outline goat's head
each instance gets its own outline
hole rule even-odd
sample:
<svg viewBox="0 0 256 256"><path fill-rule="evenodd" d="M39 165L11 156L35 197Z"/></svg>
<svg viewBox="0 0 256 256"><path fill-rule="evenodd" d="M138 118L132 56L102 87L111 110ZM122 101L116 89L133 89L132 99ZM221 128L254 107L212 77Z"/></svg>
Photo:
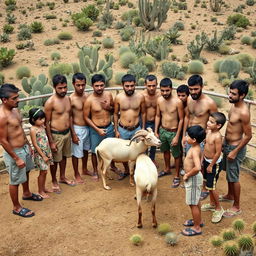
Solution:
<svg viewBox="0 0 256 256"><path fill-rule="evenodd" d="M147 130L141 130L137 131L133 137L132 138L130 142L130 143L135 140L138 141L139 141L143 140L146 145L149 146L155 146L159 147L161 145L161 141L157 138L151 128L147 128Z"/></svg>

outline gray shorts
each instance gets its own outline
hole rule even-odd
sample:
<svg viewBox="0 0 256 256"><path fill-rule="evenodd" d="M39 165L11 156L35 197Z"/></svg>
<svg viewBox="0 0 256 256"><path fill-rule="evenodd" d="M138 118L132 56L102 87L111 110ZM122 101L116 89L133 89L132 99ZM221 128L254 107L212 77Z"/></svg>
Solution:
<svg viewBox="0 0 256 256"><path fill-rule="evenodd" d="M203 184L203 176L201 172L199 172L199 173L193 176L189 177L187 181L184 182L186 193L186 204L189 205L198 205L200 198L201 192L201 188Z"/></svg>
<svg viewBox="0 0 256 256"><path fill-rule="evenodd" d="M79 139L79 144L76 144L72 142L72 155L76 157L77 158L82 158L84 155L84 151L89 151L90 149L90 130L88 126L82 126L74 125L74 130L76 134Z"/></svg>
<svg viewBox="0 0 256 256"><path fill-rule="evenodd" d="M18 185L23 183L27 181L27 177L26 172L28 172L32 169L34 169L34 164L32 158L30 154L29 146L26 144L21 148L17 148L13 150L18 157L22 159L25 163L25 167L23 168L19 168L16 164L15 160L14 160L5 150L3 155L4 157L4 161L8 171L9 175L9 180L10 185Z"/></svg>
<svg viewBox="0 0 256 256"><path fill-rule="evenodd" d="M227 159L228 154L237 147L237 146L226 144L228 143L224 142L223 147L223 158L222 162L223 170L227 171L226 172L226 178L228 182L239 182L240 165L245 157L246 153L246 147L243 147L238 153L235 159L231 161Z"/></svg>

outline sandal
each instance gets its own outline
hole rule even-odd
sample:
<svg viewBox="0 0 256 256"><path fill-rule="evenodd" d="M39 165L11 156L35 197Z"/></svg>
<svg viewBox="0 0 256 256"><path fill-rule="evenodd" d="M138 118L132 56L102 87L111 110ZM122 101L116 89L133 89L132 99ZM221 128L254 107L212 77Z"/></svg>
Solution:
<svg viewBox="0 0 256 256"><path fill-rule="evenodd" d="M42 201L43 199L41 196L33 193L32 192L31 196L27 197L22 197L23 200L27 200L38 201Z"/></svg>
<svg viewBox="0 0 256 256"><path fill-rule="evenodd" d="M183 225L184 226L189 227L194 226L194 222L193 219L190 219L186 221ZM204 227L204 223L202 223L201 222L200 227Z"/></svg>
<svg viewBox="0 0 256 256"><path fill-rule="evenodd" d="M163 177L164 176L171 175L171 172L167 172L163 170L164 171L159 172L158 177Z"/></svg>
<svg viewBox="0 0 256 256"><path fill-rule="evenodd" d="M15 215L19 215L17 216L28 218L28 217L32 217L36 214L29 209L27 208L22 207L24 208L20 208L22 209L18 212L14 210L11 212ZM30 214L26 214L29 212L31 212Z"/></svg>
<svg viewBox="0 0 256 256"><path fill-rule="evenodd" d="M180 184L180 178L176 177L173 179L172 187L171 185L172 188L177 188Z"/></svg>
<svg viewBox="0 0 256 256"><path fill-rule="evenodd" d="M188 236L192 236L201 235L202 234L201 230L200 232L198 232L195 230L191 228L187 228L181 232L183 234L181 235ZM186 232L188 233L185 233Z"/></svg>
<svg viewBox="0 0 256 256"><path fill-rule="evenodd" d="M119 176L118 180L120 181L124 179L128 176L129 176L129 173L120 173Z"/></svg>

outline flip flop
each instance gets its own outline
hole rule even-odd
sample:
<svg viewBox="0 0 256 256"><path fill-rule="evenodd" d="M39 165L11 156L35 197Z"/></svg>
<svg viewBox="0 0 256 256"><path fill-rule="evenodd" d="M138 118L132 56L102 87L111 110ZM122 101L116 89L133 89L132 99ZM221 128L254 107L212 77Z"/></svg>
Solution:
<svg viewBox="0 0 256 256"><path fill-rule="evenodd" d="M160 173L159 171L158 177L161 177L171 175L171 172L169 172L161 171Z"/></svg>
<svg viewBox="0 0 256 256"><path fill-rule="evenodd" d="M36 214L33 212L31 214L25 215L32 210L29 209L27 208L22 207L24 208L20 208L22 209L18 212L14 210L11 212L15 215L19 215L18 216L27 218L32 217Z"/></svg>
<svg viewBox="0 0 256 256"><path fill-rule="evenodd" d="M120 181L124 179L128 176L129 176L129 173L120 173L119 176L121 176L117 179Z"/></svg>
<svg viewBox="0 0 256 256"><path fill-rule="evenodd" d="M219 201L222 202L228 202L232 203L235 201L230 199L224 198L224 195L219 195Z"/></svg>
<svg viewBox="0 0 256 256"><path fill-rule="evenodd" d="M203 200L207 198L209 194L209 192L207 191L202 191L200 196L200 200Z"/></svg>
<svg viewBox="0 0 256 256"><path fill-rule="evenodd" d="M200 235L203 233L201 232L196 232L198 231L191 229L193 228L186 228L185 231L189 233L185 233L183 230L181 233L182 235L187 236L193 236Z"/></svg>
<svg viewBox="0 0 256 256"><path fill-rule="evenodd" d="M52 188L53 192L57 194L61 194L61 190L59 186L53 186Z"/></svg>
<svg viewBox="0 0 256 256"><path fill-rule="evenodd" d="M72 187L76 186L76 184L73 180L71 181L65 181L67 180L61 181L60 179L59 183L61 184L65 184L69 186L73 186Z"/></svg>
<svg viewBox="0 0 256 256"><path fill-rule="evenodd" d="M222 216L226 218L229 218L234 217L242 213L242 210L235 211L230 209L227 209Z"/></svg>
<svg viewBox="0 0 256 256"><path fill-rule="evenodd" d="M36 194L32 193L30 197L22 197L23 200L27 200L38 201L42 201L43 199L41 196Z"/></svg>
<svg viewBox="0 0 256 256"><path fill-rule="evenodd" d="M186 220L186 222L182 225L188 227L194 226L194 222L193 219L188 219L190 220ZM201 222L200 227L204 227L204 223L202 223Z"/></svg>
<svg viewBox="0 0 256 256"><path fill-rule="evenodd" d="M180 184L180 178L176 177L173 179L172 187L171 185L172 188L177 188Z"/></svg>

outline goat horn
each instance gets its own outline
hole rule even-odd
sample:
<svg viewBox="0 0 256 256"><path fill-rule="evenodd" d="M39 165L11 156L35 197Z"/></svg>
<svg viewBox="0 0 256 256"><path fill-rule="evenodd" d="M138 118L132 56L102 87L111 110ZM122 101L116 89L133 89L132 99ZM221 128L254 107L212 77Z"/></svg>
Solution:
<svg viewBox="0 0 256 256"><path fill-rule="evenodd" d="M144 130L141 130L137 131L133 137L131 139L129 145L130 147L131 142L140 137L144 137L148 135L148 131Z"/></svg>

